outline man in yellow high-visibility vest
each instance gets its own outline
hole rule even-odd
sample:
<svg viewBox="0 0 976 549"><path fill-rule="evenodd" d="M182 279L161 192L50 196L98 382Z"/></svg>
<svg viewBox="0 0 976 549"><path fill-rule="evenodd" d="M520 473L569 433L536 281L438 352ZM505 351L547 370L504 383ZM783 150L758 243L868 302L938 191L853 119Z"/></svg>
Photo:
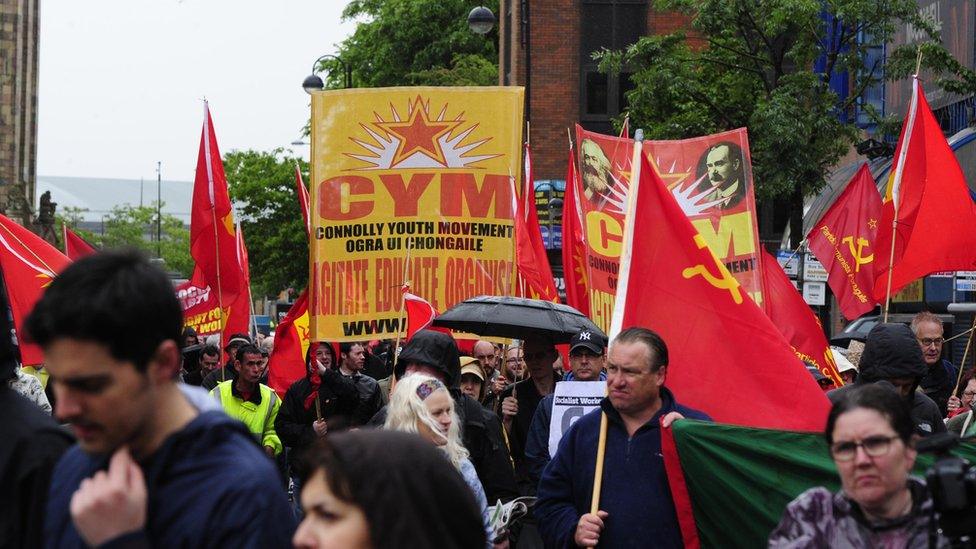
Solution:
<svg viewBox="0 0 976 549"><path fill-rule="evenodd" d="M280 407L280 399L271 388L259 382L264 372L264 362L261 351L251 343L238 348L235 363L238 375L234 380L225 381L217 385L211 392L228 415L243 422L272 459L282 451L282 444L275 430L274 423Z"/></svg>

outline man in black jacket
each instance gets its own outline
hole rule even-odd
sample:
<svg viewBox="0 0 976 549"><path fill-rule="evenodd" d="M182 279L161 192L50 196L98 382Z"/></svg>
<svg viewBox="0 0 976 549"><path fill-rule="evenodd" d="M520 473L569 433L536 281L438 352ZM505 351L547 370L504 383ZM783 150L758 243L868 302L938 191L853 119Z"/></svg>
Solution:
<svg viewBox="0 0 976 549"><path fill-rule="evenodd" d="M859 364L859 372L856 382L826 393L832 402L837 402L844 393L864 384L885 381L894 386L911 407L911 414L917 433L924 436L947 431L937 404L922 392L917 390L921 380L927 374L927 367L924 361L921 350L912 331L906 325L897 323L883 323L875 326L869 333Z"/></svg>
<svg viewBox="0 0 976 549"><path fill-rule="evenodd" d="M470 459L478 474L489 502L508 501L519 496L515 481L511 458L503 437L501 423L494 413L483 408L479 402L461 393L459 387L460 367L459 352L453 338L446 334L431 330L422 330L413 336L400 353L394 374L397 379L412 373L420 373L440 379L448 388L455 402L455 411L458 417L461 429L462 442L470 454ZM385 406L370 422L374 425L381 425L385 422L386 412Z"/></svg>
<svg viewBox="0 0 976 549"><path fill-rule="evenodd" d="M292 384L287 391L275 422L275 429L283 444L290 448L289 463L294 466L297 457L318 438L350 426L358 404L358 393L354 384L331 366L335 363L333 347L324 343L311 343L306 358L306 376Z"/></svg>
<svg viewBox="0 0 976 549"><path fill-rule="evenodd" d="M366 350L363 344L356 342L340 343L340 360L337 368L339 373L354 384L359 394L359 404L353 418L356 427L370 422L371 418L384 406L384 401L381 393L381 389L376 379L362 373L366 362Z"/></svg>

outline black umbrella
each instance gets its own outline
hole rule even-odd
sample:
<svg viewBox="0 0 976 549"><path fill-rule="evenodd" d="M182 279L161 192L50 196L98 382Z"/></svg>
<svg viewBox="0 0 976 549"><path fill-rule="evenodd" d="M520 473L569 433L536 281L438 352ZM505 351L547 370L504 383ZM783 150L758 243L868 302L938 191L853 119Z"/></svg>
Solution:
<svg viewBox="0 0 976 549"><path fill-rule="evenodd" d="M568 343L574 335L585 330L604 335L602 331L588 318L573 307L552 302L514 297L492 296L482 295L459 303L432 321L435 326L486 336L493 336L522 339L530 339L537 338L550 340L554 343Z"/></svg>

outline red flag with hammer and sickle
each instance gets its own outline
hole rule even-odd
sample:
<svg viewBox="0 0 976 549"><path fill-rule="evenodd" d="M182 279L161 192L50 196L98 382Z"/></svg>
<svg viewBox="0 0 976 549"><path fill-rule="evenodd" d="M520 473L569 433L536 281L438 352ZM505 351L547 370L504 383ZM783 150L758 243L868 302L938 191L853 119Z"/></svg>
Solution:
<svg viewBox="0 0 976 549"><path fill-rule="evenodd" d="M875 248L875 244L882 207L881 199L875 182L866 164L860 168L836 201L807 235L808 246L828 271L828 284L835 295L842 313L850 321L874 309L876 302L873 296L876 266L884 263L883 253Z"/></svg>
<svg viewBox="0 0 976 549"><path fill-rule="evenodd" d="M628 215L612 331L637 325L659 333L667 345L670 357L664 384L673 391L676 401L708 413L715 421L753 427L815 431L822 431L830 407L828 399L778 330L708 247L651 166L642 154L639 182Z"/></svg>

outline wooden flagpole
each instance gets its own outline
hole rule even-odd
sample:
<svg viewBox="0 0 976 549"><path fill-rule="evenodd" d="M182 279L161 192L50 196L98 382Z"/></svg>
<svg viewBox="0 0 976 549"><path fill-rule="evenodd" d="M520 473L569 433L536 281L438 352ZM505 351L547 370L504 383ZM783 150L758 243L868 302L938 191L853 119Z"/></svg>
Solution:
<svg viewBox="0 0 976 549"><path fill-rule="evenodd" d="M974 316L973 323L969 331L969 336L959 368L955 385L951 395L955 395L958 391L965 368L967 357L973 340L974 328L976 328L976 316Z"/></svg>
<svg viewBox="0 0 976 549"><path fill-rule="evenodd" d="M223 339L224 335L223 310L222 285L220 266L219 238L217 230L217 222L215 210L215 205L211 203L211 210L212 224L215 240L216 267L217 285L218 309L218 333L222 349L226 346ZM225 381L225 368L221 365L221 382ZM208 162L210 161L208 154ZM207 138L209 141L209 134Z"/></svg>
<svg viewBox="0 0 976 549"><path fill-rule="evenodd" d="M215 193L208 193L210 200L210 207L214 239L216 262L217 291L218 303L218 333L222 351L225 346L223 338L224 334L222 286L222 281L220 267L220 255L219 240L215 207ZM212 154L210 144L210 118L208 102L204 98L205 108L205 121L206 131L204 136L204 140L206 153L206 161L208 164L208 184L211 190L213 189L213 177L211 171ZM221 365L221 382L225 382L225 368Z"/></svg>
<svg viewBox="0 0 976 549"><path fill-rule="evenodd" d="M631 229L625 231L625 247L621 257L621 271L625 272L625 277L618 283L618 293L611 324L610 335L611 340L620 331L622 323L629 275L626 274L629 267L629 255L626 249L626 245L632 243L633 234L632 230L640 178L642 155L643 130L639 129L635 131L635 140L632 161L630 185L628 191L628 200L627 217L624 224ZM595 469L593 490L591 500L590 513L596 514L599 508L602 486L608 426L608 418L606 412L601 412L601 419Z"/></svg>
<svg viewBox="0 0 976 549"><path fill-rule="evenodd" d="M908 119L909 126L904 133L906 139L901 145L901 149L897 160L898 164L891 184L894 213L892 223L892 232L885 299L883 310L883 322L887 323L890 309L891 289L898 215L902 179L905 159L907 155L908 145L912 136L917 109L918 99L918 79L922 57L922 51L920 46L918 51L915 74L913 76L913 92Z"/></svg>
<svg viewBox="0 0 976 549"><path fill-rule="evenodd" d="M404 294L401 290L401 308L396 339L393 351L394 355L393 360L393 370L390 381L390 393L391 395L396 383L395 371L398 363L400 343L403 332L403 327L406 315L405 304L406 299ZM408 289L410 284L409 275L410 254L412 246L412 241L408 239L407 243L405 259L402 274L402 284L401 288L406 287Z"/></svg>

